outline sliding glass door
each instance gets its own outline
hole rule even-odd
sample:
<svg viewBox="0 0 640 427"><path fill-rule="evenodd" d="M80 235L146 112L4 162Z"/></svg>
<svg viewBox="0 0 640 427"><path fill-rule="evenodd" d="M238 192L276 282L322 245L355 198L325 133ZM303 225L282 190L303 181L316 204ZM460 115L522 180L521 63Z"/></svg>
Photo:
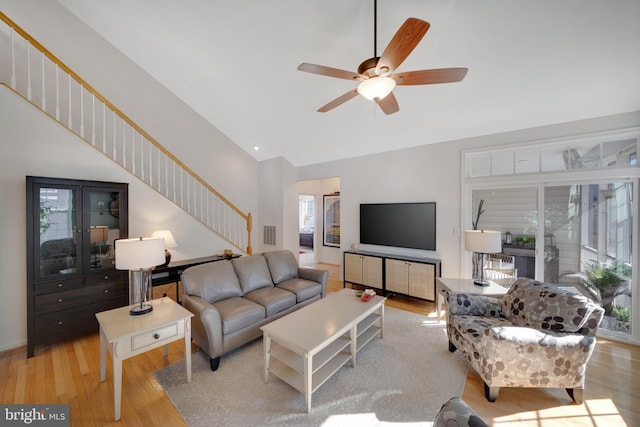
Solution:
<svg viewBox="0 0 640 427"><path fill-rule="evenodd" d="M624 334L631 334L631 319L633 315L632 294L632 275L634 267L633 250L633 234L634 216L633 199L634 187L632 182L605 182L601 183L549 186L544 188L544 217L545 231L558 250L558 267L560 274L557 282L563 286L574 287L600 304L605 310L605 319L600 327L615 333Z"/></svg>
<svg viewBox="0 0 640 427"><path fill-rule="evenodd" d="M501 231L503 238L502 254L513 257L516 277L528 277L565 287L573 288L599 303L605 310L605 318L600 329L621 337L633 335L632 322L634 315L633 292L635 255L634 241L634 194L637 190L631 180L612 181L587 182L499 188L479 188L471 191L472 201L471 219L477 228Z"/></svg>

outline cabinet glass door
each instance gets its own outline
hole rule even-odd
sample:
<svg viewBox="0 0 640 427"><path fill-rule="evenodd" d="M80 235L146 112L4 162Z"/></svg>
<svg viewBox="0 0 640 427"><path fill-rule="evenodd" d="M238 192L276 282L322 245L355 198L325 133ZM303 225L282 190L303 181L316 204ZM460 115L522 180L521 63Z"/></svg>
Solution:
<svg viewBox="0 0 640 427"><path fill-rule="evenodd" d="M78 197L79 193L75 187L64 188L41 185L34 195L35 201L39 209L39 219L34 220L34 236L38 236L39 243L35 248L35 258L40 267L36 273L43 279L52 278L62 275L70 275L79 274L80 240L78 236L81 227L78 208Z"/></svg>
<svg viewBox="0 0 640 427"><path fill-rule="evenodd" d="M95 187L90 187L84 189L84 239L86 259L84 263L86 272L90 273L96 271L114 268L114 241L122 236L121 231L120 207L121 192L116 189Z"/></svg>

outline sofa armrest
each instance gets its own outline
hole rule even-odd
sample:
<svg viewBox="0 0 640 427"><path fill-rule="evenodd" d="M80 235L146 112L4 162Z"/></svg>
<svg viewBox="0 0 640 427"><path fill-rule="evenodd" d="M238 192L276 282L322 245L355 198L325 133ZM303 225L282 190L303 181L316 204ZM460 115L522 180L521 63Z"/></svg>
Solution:
<svg viewBox="0 0 640 427"><path fill-rule="evenodd" d="M467 315L491 317L500 317L502 313L502 309L501 300L497 298L480 295L452 292L445 289L446 301L446 310L448 315Z"/></svg>
<svg viewBox="0 0 640 427"><path fill-rule="evenodd" d="M326 290L328 278L328 270L300 267L298 270L298 277L316 282L322 284L322 298L326 297Z"/></svg>
<svg viewBox="0 0 640 427"><path fill-rule="evenodd" d="M185 308L194 314L192 321L192 336L209 356L213 359L224 354L223 347L222 321L219 311L212 305L206 301L196 296L188 295L183 295L182 304Z"/></svg>

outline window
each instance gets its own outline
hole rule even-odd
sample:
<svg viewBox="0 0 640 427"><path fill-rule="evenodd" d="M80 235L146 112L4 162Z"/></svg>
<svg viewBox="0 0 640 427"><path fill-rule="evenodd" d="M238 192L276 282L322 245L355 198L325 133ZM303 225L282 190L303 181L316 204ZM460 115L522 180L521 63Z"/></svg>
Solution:
<svg viewBox="0 0 640 427"><path fill-rule="evenodd" d="M483 213L479 221L479 228L512 233L513 244L503 246L503 254L515 254L515 264L518 277L528 277L565 287L573 288L599 303L605 310L605 318L600 327L600 333L604 336L640 342L640 325L632 323L638 320L638 280L635 267L638 262L638 207L633 204L638 197L640 172L637 163L638 129L633 132L624 132L539 143L525 146L493 148L464 152L466 201L464 228L475 221L480 200L484 200ZM466 274L471 272L471 256L462 253Z"/></svg>

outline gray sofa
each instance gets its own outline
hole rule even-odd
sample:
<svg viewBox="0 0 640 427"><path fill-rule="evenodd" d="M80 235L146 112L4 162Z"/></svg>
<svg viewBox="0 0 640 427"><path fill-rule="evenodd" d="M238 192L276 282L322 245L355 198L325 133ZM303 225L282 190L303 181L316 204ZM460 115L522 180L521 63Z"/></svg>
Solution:
<svg viewBox="0 0 640 427"><path fill-rule="evenodd" d="M194 314L192 321L192 337L209 356L212 371L218 370L221 356L241 346L262 336L261 326L313 302L325 297L328 271L310 268L300 268L293 254L288 249L204 264L188 268L181 275L184 291L182 302L183 306Z"/></svg>

